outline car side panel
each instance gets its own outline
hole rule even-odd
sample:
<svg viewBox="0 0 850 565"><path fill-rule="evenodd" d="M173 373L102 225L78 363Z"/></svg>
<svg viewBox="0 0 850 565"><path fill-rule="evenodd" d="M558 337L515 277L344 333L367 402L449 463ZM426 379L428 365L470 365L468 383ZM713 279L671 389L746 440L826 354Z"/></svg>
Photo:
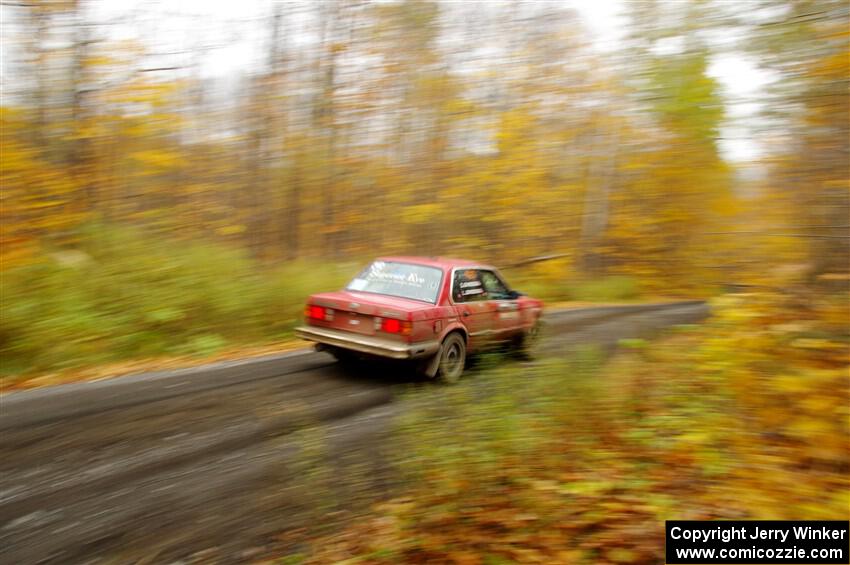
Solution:
<svg viewBox="0 0 850 565"><path fill-rule="evenodd" d="M477 350L491 343L495 337L496 327L497 306L495 301L470 302L455 304L454 308L457 313L460 323L464 325L468 333L468 346L470 350Z"/></svg>
<svg viewBox="0 0 850 565"><path fill-rule="evenodd" d="M528 329L534 326L542 315L543 309L543 303L539 300L523 296L518 300L520 312L520 317L523 331Z"/></svg>
<svg viewBox="0 0 850 565"><path fill-rule="evenodd" d="M496 300L496 324L497 338L500 340L506 340L510 339L517 334L523 332L524 326L523 313L521 309L521 302L515 300Z"/></svg>
<svg viewBox="0 0 850 565"><path fill-rule="evenodd" d="M438 306L430 309L412 313L412 319L413 323L411 335L411 342L415 342L432 340L437 338L444 334L450 318L456 318L453 308L446 306Z"/></svg>

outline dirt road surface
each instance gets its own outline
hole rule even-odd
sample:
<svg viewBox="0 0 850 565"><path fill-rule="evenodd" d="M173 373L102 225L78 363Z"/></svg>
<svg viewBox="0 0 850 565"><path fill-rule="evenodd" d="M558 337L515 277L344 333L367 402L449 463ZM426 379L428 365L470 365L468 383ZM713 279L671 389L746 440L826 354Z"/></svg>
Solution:
<svg viewBox="0 0 850 565"><path fill-rule="evenodd" d="M0 401L0 563L169 563L250 562L290 544L288 533L332 527L393 492L395 483L391 435L394 420L416 396L438 401L443 387L415 380L396 366L374 365L344 370L327 354L304 351L252 360L5 394ZM670 325L698 322L708 314L708 307L698 301L667 304L586 308L548 313L543 351L556 354L580 345L614 346L621 338L646 337ZM397 391L411 388L417 391L399 401Z"/></svg>

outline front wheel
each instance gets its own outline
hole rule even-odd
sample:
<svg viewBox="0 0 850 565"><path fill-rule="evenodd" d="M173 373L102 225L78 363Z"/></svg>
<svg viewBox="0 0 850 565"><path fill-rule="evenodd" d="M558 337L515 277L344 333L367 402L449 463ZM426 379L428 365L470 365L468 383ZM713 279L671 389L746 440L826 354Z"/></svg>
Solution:
<svg viewBox="0 0 850 565"><path fill-rule="evenodd" d="M437 376L443 383L450 384L456 383L459 379L464 369L466 358L466 346L465 341L461 335L457 333L452 333L444 340L440 353L440 358Z"/></svg>
<svg viewBox="0 0 850 565"><path fill-rule="evenodd" d="M534 324L521 335L515 345L515 351L521 359L529 360L533 359L538 351L542 324L538 319Z"/></svg>

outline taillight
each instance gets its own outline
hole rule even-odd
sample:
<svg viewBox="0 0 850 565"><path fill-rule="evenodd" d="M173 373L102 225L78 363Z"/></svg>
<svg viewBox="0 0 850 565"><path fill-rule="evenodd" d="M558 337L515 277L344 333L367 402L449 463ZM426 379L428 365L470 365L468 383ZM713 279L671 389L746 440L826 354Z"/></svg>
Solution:
<svg viewBox="0 0 850 565"><path fill-rule="evenodd" d="M389 318L384 318L381 323L381 330L387 333L395 333L407 336L411 334L412 327L412 323L408 321L401 321L397 319Z"/></svg>
<svg viewBox="0 0 850 565"><path fill-rule="evenodd" d="M329 321L333 321L335 312L330 308L324 308L320 306L308 305L305 309L305 317L312 319Z"/></svg>

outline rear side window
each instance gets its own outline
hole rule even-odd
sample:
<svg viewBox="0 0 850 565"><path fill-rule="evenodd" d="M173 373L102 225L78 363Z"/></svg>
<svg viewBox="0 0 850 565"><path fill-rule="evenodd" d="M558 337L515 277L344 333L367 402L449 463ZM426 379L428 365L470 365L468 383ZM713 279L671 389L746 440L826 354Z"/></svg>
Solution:
<svg viewBox="0 0 850 565"><path fill-rule="evenodd" d="M375 261L360 273L346 288L347 290L358 291L416 300L432 303L436 303L442 278L442 271L438 268L408 263L379 261Z"/></svg>
<svg viewBox="0 0 850 565"><path fill-rule="evenodd" d="M488 298L481 276L483 272L477 269L459 269L455 271L453 286L453 300L457 303L487 300Z"/></svg>

